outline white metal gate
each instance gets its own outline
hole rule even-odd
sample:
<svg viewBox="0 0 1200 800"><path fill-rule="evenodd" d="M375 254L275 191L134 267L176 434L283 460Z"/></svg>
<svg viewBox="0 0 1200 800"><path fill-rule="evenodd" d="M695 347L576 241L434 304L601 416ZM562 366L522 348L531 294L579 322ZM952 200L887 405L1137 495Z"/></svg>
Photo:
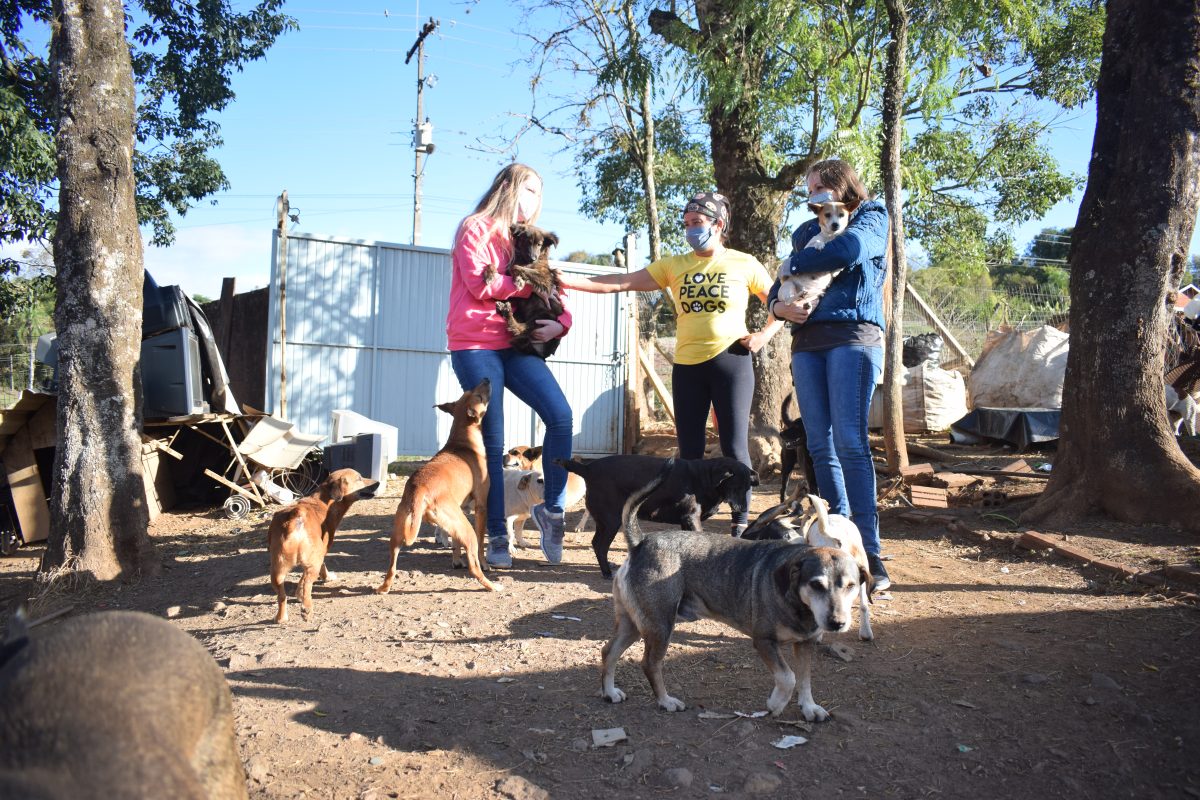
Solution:
<svg viewBox="0 0 1200 800"><path fill-rule="evenodd" d="M432 406L458 397L462 392L450 366L445 330L451 263L446 249L288 233L285 296L287 380L287 418L304 432L329 434L333 409L349 409L399 428L399 454L429 456L437 452L448 436L450 419ZM575 323L549 364L574 412L574 452L585 456L620 452L625 374L625 294L571 294L568 301ZM267 406L278 414L280 393L279 234L274 233L268 325ZM533 411L509 392L505 392L505 446L542 442L544 430ZM562 271L593 275L614 272L612 268L556 261Z"/></svg>

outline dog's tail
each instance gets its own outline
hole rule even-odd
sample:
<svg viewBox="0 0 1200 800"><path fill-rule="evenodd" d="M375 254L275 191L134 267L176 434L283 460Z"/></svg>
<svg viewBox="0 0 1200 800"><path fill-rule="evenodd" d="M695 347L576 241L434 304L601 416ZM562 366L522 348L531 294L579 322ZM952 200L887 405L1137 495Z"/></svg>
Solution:
<svg viewBox="0 0 1200 800"><path fill-rule="evenodd" d="M820 523L820 526L823 532L828 529L828 513L824 502L819 496L812 494L808 494L807 498L812 505Z"/></svg>
<svg viewBox="0 0 1200 800"><path fill-rule="evenodd" d="M637 514L643 502L664 483L676 463L674 458L669 458L663 465L658 474L646 485L632 493L627 499L622 512L622 525L627 545L630 550L637 546L644 538L637 520Z"/></svg>
<svg viewBox="0 0 1200 800"><path fill-rule="evenodd" d="M791 409L795 402L793 393L789 391L785 397L781 409L781 418L782 428L786 428L796 421L797 418L791 415Z"/></svg>
<svg viewBox="0 0 1200 800"><path fill-rule="evenodd" d="M574 459L554 459L554 463L566 470L566 471L580 475L586 482L587 478L589 465Z"/></svg>

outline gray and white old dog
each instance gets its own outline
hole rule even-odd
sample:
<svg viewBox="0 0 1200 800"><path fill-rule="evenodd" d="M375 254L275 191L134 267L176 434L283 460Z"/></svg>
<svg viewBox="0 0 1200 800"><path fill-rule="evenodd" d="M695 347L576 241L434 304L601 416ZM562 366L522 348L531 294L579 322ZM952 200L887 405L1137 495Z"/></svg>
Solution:
<svg viewBox="0 0 1200 800"><path fill-rule="evenodd" d="M826 721L830 714L813 700L811 688L812 651L821 631L841 632L850 628L852 603L859 594L860 583L871 580L849 555L833 548L816 548L779 541L750 541L683 531L659 532L644 537L637 522L637 507L666 477L672 466L670 460L651 483L629 497L624 509L624 528L630 554L614 576L613 595L615 618L614 636L602 649L601 696L617 704L627 697L614 683L615 667L623 652L640 638L645 640L643 668L660 707L668 711L682 711L686 704L666 692L661 667L676 621L715 618L752 637L754 647L774 677L775 684L766 705L773 716L783 712L796 688L796 678L780 647L792 645L800 672L798 704L806 721Z"/></svg>

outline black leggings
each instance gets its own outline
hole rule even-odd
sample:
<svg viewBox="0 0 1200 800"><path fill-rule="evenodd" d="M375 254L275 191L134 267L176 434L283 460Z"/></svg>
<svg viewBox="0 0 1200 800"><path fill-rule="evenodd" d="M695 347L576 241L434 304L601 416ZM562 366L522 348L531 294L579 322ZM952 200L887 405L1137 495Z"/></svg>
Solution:
<svg viewBox="0 0 1200 800"><path fill-rule="evenodd" d="M749 466L748 439L749 413L755 384L752 361L748 350L735 342L730 348L707 361L693 365L674 365L672 373L672 388L679 456L683 459L699 459L704 457L706 429L710 406L715 410L720 446L723 454ZM748 512L734 513L733 524L745 525L748 521ZM746 509L750 504L750 492L746 491Z"/></svg>

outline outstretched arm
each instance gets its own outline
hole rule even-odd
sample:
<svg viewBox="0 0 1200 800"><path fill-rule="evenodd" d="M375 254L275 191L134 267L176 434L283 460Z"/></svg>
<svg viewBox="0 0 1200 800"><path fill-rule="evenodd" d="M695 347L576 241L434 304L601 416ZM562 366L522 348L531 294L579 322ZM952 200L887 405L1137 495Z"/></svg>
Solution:
<svg viewBox="0 0 1200 800"><path fill-rule="evenodd" d="M559 284L565 288L591 293L612 293L626 291L653 291L661 288L646 268L630 273L617 273L592 277L568 274L559 272Z"/></svg>

